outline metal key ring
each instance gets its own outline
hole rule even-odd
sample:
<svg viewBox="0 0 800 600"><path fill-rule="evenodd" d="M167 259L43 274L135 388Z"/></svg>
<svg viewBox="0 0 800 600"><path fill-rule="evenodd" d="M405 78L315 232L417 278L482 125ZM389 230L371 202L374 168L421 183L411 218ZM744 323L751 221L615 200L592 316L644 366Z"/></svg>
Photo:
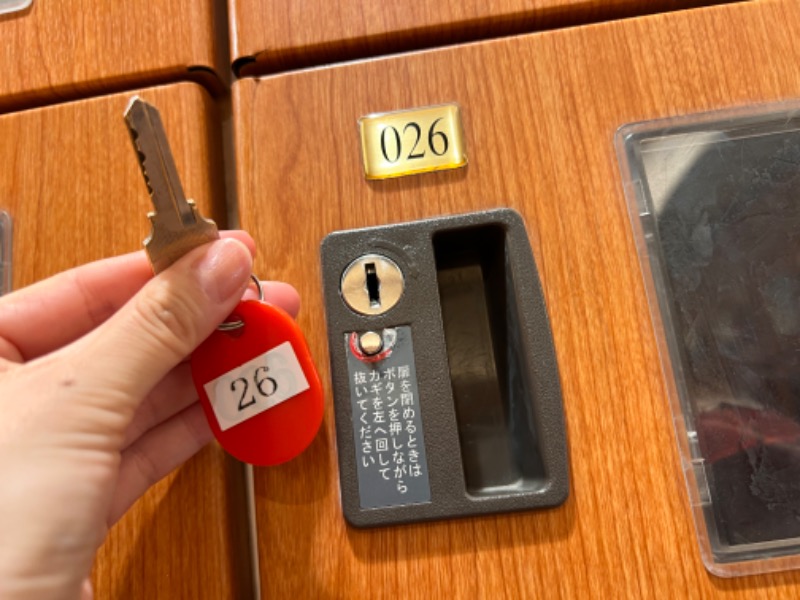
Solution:
<svg viewBox="0 0 800 600"><path fill-rule="evenodd" d="M237 319L232 321L225 321L216 328L220 331L227 332L236 330L244 326L244 321L241 319ZM258 291L258 296L259 302L264 302L264 292L260 281L253 273L249 276L255 284Z"/></svg>

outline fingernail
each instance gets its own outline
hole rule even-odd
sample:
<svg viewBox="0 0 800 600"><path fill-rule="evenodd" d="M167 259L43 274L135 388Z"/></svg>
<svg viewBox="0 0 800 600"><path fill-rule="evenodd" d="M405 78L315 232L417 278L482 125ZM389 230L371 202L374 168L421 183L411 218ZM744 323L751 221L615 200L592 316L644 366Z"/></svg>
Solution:
<svg viewBox="0 0 800 600"><path fill-rule="evenodd" d="M233 296L242 293L252 270L252 258L246 247L235 239L224 239L213 243L195 265L200 284L210 300L218 303L225 302Z"/></svg>

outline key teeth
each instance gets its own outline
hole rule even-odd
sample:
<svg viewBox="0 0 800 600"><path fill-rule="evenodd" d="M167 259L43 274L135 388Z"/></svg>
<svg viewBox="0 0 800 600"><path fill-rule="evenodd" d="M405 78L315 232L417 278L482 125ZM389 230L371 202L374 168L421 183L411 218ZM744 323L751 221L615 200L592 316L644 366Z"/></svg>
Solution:
<svg viewBox="0 0 800 600"><path fill-rule="evenodd" d="M143 151L139 142L139 132L133 120L130 116L131 111L139 104L147 105L137 96L134 96L129 102L124 114L125 119L132 143L134 147L140 167L149 195L152 198L154 191L151 184L146 165L147 161L147 156Z"/></svg>
<svg viewBox="0 0 800 600"><path fill-rule="evenodd" d="M154 191L151 185L150 179L147 173L147 169L145 165L146 160L146 156L142 152L137 149L137 153L140 161L142 174L149 194L152 199Z"/></svg>

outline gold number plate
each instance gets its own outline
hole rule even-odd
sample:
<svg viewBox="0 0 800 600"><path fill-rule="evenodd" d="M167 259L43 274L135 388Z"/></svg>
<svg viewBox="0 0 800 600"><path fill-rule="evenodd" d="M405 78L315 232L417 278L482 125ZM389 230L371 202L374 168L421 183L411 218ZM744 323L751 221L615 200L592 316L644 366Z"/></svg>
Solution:
<svg viewBox="0 0 800 600"><path fill-rule="evenodd" d="M467 164L463 131L459 107L454 103L407 110L367 115L359 120L364 167L366 179L383 179L440 170L460 168Z"/></svg>

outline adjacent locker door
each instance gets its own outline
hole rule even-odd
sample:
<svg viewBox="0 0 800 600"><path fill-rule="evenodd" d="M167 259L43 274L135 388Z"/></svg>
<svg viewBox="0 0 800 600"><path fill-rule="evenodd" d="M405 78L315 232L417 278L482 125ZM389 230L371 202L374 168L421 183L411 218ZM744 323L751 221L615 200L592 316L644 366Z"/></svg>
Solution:
<svg viewBox="0 0 800 600"><path fill-rule="evenodd" d="M674 438L673 428L614 148L614 131L632 121L800 96L800 50L792 24L800 22L798 3L786 1L735 4L545 33L239 82L234 87L238 191L242 224L259 242L258 274L293 282L304 298L299 318L329 392L324 428L307 453L282 467L255 470L257 539L263 598L787 598L800 596L800 574L792 572L725 580L708 575L700 558ZM491 208L509 206L523 214L531 240L552 325L564 396L572 478L571 495L564 506L551 510L369 530L348 529L341 514L319 259L319 242L332 231ZM374 182L364 180L356 119L369 113L437 104L457 101L462 107L470 163L466 169Z"/></svg>
<svg viewBox="0 0 800 600"><path fill-rule="evenodd" d="M0 117L0 208L9 211L14 221L13 262L14 286L18 288L63 270L97 259L140 249L149 229L150 202L122 116L129 97L136 92L160 109L187 194L196 200L203 213L224 224L225 214L219 120L214 103L200 86L186 83L69 103ZM251 592L242 467L213 445L155 486L112 530L97 559L94 572L96 598L243 598Z"/></svg>
<svg viewBox="0 0 800 600"><path fill-rule="evenodd" d="M335 2L320 0L230 0L231 53L235 70L241 74L258 74L419 49L514 34L551 29L725 2L727 0L532 0L396 0L392 2L371 2L367 0L342 0Z"/></svg>
<svg viewBox="0 0 800 600"><path fill-rule="evenodd" d="M176 0L160 1L142 0L98 1L92 0L33 0L29 7L21 11L0 15L0 67L4 76L0 79L0 112L14 110L118 91L137 86L153 85L189 79L201 80L208 87L221 88L221 79L227 71L224 58L224 16L218 0Z"/></svg>

